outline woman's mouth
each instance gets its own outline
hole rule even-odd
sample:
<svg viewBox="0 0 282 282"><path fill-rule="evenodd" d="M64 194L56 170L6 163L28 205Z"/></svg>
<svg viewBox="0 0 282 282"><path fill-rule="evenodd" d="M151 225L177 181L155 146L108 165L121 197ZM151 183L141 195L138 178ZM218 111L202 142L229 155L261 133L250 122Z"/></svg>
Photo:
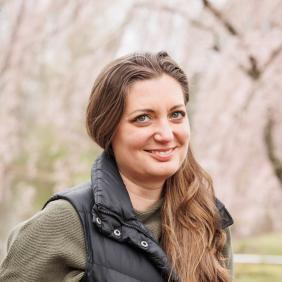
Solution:
<svg viewBox="0 0 282 282"><path fill-rule="evenodd" d="M171 159L173 155L175 148L174 146L174 148L160 149L148 150L144 150L149 153L150 153L150 155L159 161L167 161Z"/></svg>

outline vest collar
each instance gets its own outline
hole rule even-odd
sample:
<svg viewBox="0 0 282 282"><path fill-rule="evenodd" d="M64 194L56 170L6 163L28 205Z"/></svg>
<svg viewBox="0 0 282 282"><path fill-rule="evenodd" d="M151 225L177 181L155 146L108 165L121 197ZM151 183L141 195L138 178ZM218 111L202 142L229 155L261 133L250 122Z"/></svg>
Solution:
<svg viewBox="0 0 282 282"><path fill-rule="evenodd" d="M109 210L117 215L117 216L122 217L123 221L131 221L134 223L138 222L132 206L129 195L118 170L116 162L114 158L110 154L103 152L101 156L97 159L92 168L91 179L95 202L98 208L105 209ZM218 209L220 214L220 218L221 228L226 228L233 224L233 220L230 214L223 204L216 198L216 205ZM145 230L142 225L137 224L141 229Z"/></svg>
<svg viewBox="0 0 282 282"><path fill-rule="evenodd" d="M132 206L129 195L118 170L117 165L114 158L104 151L101 156L97 158L97 159L92 168L91 178L92 186L94 194L95 204L100 208L109 210L114 213L125 221L134 221L137 219Z"/></svg>
<svg viewBox="0 0 282 282"><path fill-rule="evenodd" d="M103 152L100 157L98 157L93 166L91 176L91 183L94 195L94 201L95 203L93 208L99 213L103 213L111 221L110 218L114 218L118 220L121 224L128 224L132 227L140 232L144 235L149 238L153 241L155 241L150 231L138 220L136 216L127 190L120 175L115 159L110 154Z"/></svg>

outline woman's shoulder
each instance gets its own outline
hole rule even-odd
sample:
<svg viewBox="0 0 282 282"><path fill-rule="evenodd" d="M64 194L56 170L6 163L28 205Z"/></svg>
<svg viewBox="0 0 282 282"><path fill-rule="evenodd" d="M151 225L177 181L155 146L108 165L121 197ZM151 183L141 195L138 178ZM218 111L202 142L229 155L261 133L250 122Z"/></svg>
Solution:
<svg viewBox="0 0 282 282"><path fill-rule="evenodd" d="M77 185L55 194L46 202L43 208L44 208L51 203L56 200L65 200L71 204L74 208L74 209L78 211L82 209L86 210L91 206L93 205L93 194L91 184L89 181L84 183Z"/></svg>
<svg viewBox="0 0 282 282"><path fill-rule="evenodd" d="M234 221L230 213L222 202L217 198L215 198L215 203L220 215L221 225L222 229L224 229L230 226L234 223Z"/></svg>
<svg viewBox="0 0 282 282"><path fill-rule="evenodd" d="M78 217L76 211L68 201L61 199L49 202L43 209L39 211L30 218L27 220L19 224L20 229L28 228L31 225L39 225L41 226L47 224L45 229L48 229L49 225L58 225L62 227L65 226L79 218Z"/></svg>
<svg viewBox="0 0 282 282"><path fill-rule="evenodd" d="M56 241L68 237L77 237L77 239L81 241L82 245L84 243L82 227L77 213L73 207L68 201L64 200L56 200L47 204L45 208L38 212L31 218L17 225L12 231L9 240L9 246L16 240L26 239L25 237L36 240L37 241L41 240L48 241Z"/></svg>
<svg viewBox="0 0 282 282"><path fill-rule="evenodd" d="M71 203L66 200L62 199L58 199L58 200L51 201L39 212L40 216L41 216L47 220L50 219L60 220L64 218L66 221L78 219L78 217L77 213Z"/></svg>

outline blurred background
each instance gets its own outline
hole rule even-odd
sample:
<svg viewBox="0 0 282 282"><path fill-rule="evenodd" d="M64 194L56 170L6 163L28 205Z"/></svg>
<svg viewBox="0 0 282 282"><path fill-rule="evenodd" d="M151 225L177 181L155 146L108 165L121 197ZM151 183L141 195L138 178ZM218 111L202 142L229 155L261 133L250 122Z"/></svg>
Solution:
<svg viewBox="0 0 282 282"><path fill-rule="evenodd" d="M198 160L213 178L217 196L223 201L235 220L232 231L234 251L238 254L246 254L276 256L282 255L282 69L282 0L178 0L144 1L116 0L90 1L82 0L70 1L0 0L0 223L0 260L5 254L8 235L13 226L33 215L53 193L88 180L91 166L100 150L87 136L84 123L87 101L96 76L104 65L119 56L136 51L156 51L165 50L181 65L188 75L191 95L189 108L192 131L191 145ZM272 260L264 265L256 262L246 263L239 256L235 258L236 281L282 281L282 265Z"/></svg>

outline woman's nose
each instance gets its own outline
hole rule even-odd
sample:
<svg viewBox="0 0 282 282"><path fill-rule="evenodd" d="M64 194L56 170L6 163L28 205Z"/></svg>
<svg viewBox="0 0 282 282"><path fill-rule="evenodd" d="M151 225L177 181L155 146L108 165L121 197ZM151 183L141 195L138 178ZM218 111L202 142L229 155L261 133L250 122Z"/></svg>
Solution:
<svg viewBox="0 0 282 282"><path fill-rule="evenodd" d="M156 129L156 131L154 135L155 140L159 142L169 142L173 140L173 131L171 125L170 126L169 121L163 121L165 122L161 122Z"/></svg>

